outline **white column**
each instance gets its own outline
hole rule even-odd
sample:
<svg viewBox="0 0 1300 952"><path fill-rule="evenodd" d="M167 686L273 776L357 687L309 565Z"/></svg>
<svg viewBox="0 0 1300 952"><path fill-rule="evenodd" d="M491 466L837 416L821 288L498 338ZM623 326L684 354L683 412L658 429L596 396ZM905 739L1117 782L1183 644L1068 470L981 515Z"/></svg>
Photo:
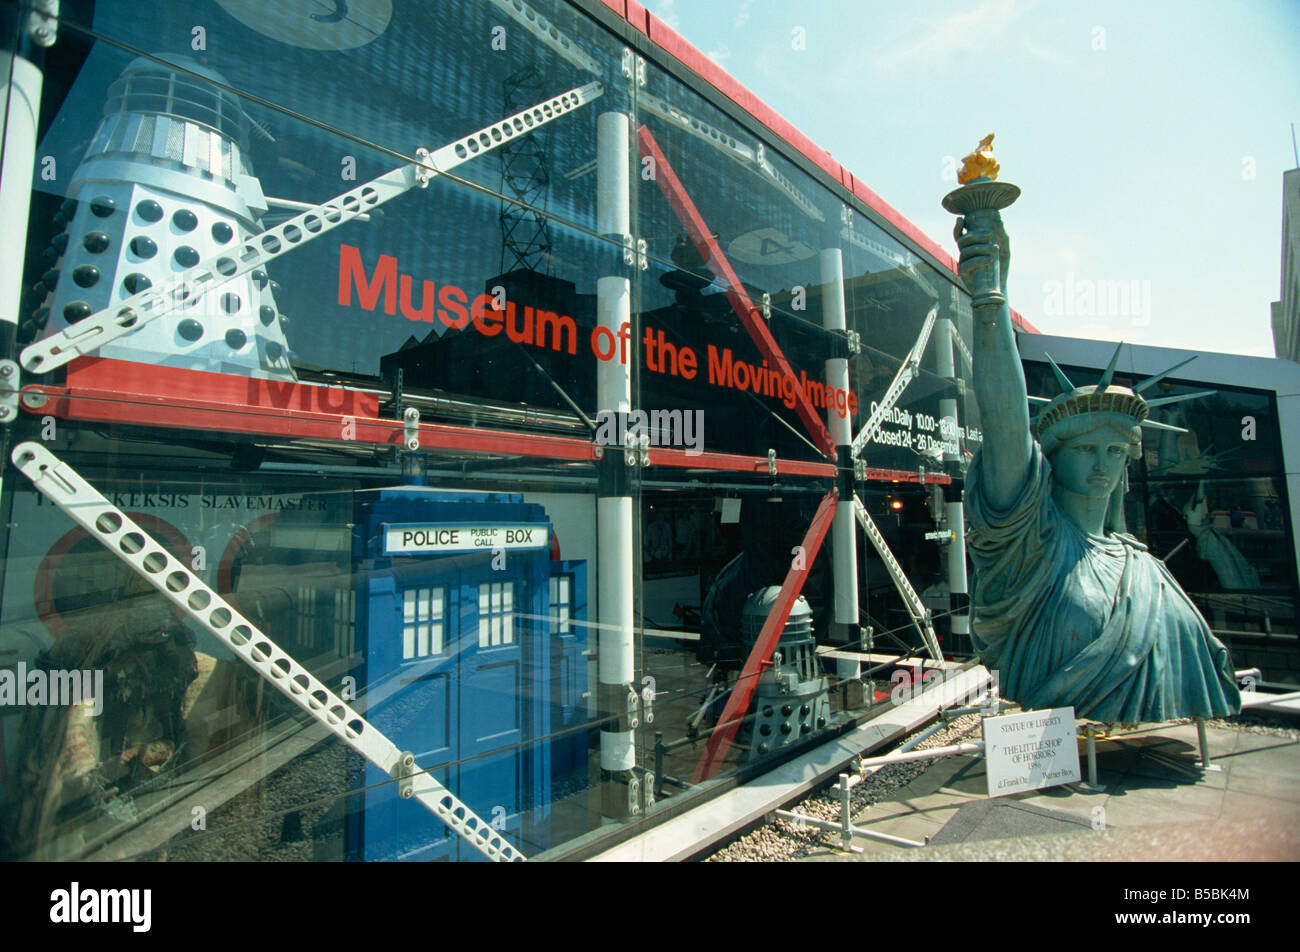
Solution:
<svg viewBox="0 0 1300 952"><path fill-rule="evenodd" d="M853 638L857 638L859 618L858 572L856 538L856 522L851 494L841 492L831 529L833 582L833 619L841 635L846 627ZM847 328L844 289L842 249L834 247L820 251L820 267L823 328L840 334ZM852 466L851 454L846 450L852 443L852 418L848 415L842 418L831 408L827 414L828 429L835 445L840 466ZM825 375L828 386L847 392L850 388L847 358L837 357L825 361ZM857 679L861 672L861 664L855 661L837 660L837 675L842 679ZM852 485L852 480L841 480L841 485Z"/></svg>
<svg viewBox="0 0 1300 952"><path fill-rule="evenodd" d="M0 234L4 235L3 245L7 252L0 263L0 321L13 326L0 329L6 336L15 333L22 288L24 256L19 250L25 248L35 159L38 114L43 80L41 70L30 61L10 53L0 53L0 100L7 103L3 134L3 165L0 169Z"/></svg>
<svg viewBox="0 0 1300 952"><path fill-rule="evenodd" d="M622 448L609 446L600 462L597 508L600 569L598 579L598 708L603 717L626 714L628 693L635 690L633 504ZM597 280L597 323L609 333L614 352L609 360L597 360L597 411L624 413L631 409L631 365L636 343L630 339L631 313L631 267L611 265ZM624 235L630 235L630 120L625 113L606 112L597 119L597 226L600 234L621 244ZM635 734L623 717L602 726L600 749L602 815L607 822L624 818L631 812L628 792L635 764ZM612 245L605 252L608 262L622 261L622 250Z"/></svg>

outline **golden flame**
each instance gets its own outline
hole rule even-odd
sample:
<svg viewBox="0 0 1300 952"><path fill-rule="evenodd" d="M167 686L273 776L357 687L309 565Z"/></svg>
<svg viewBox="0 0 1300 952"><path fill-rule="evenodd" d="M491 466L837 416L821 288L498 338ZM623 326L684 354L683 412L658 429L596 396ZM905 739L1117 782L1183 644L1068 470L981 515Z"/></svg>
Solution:
<svg viewBox="0 0 1300 952"><path fill-rule="evenodd" d="M957 177L959 184L964 185L977 178L983 177L996 180L1000 166L993 154L992 145L994 134L991 133L982 139L976 148L963 158L963 163Z"/></svg>

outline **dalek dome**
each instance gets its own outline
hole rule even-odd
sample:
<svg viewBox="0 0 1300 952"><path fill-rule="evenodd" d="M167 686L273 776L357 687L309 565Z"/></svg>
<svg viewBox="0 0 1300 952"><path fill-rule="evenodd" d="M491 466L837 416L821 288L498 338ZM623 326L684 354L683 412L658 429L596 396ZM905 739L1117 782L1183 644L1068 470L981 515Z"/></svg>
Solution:
<svg viewBox="0 0 1300 952"><path fill-rule="evenodd" d="M780 586L768 586L753 593L748 597L742 610L742 632L747 642L751 644L756 641L781 591ZM811 607L804 597L800 596L794 603L782 633L782 641L791 638L803 638L811 635L813 614Z"/></svg>
<svg viewBox="0 0 1300 952"><path fill-rule="evenodd" d="M206 126L246 149L249 127L248 117L237 97L222 87L229 85L221 73L188 57L176 56L160 56L156 58L140 57L131 62L109 88L103 114L105 118L123 114L165 115Z"/></svg>

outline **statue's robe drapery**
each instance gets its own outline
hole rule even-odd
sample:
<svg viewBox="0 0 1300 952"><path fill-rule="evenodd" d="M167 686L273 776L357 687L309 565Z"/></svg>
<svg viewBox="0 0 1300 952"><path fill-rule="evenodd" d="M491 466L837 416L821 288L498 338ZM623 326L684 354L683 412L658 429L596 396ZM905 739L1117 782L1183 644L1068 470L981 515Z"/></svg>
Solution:
<svg viewBox="0 0 1300 952"><path fill-rule="evenodd" d="M975 572L971 598L973 638L985 666L998 672L1001 694L1028 708L1075 707L1076 716L1106 722L1158 722L1180 717L1229 715L1240 711L1240 697L1227 651L1165 566L1137 540L1122 534L1090 535L1070 520L1051 496L1051 467L1035 440L1027 479L1018 497L1005 512L994 508L983 495L981 453L977 452L970 468L965 496L968 546Z"/></svg>

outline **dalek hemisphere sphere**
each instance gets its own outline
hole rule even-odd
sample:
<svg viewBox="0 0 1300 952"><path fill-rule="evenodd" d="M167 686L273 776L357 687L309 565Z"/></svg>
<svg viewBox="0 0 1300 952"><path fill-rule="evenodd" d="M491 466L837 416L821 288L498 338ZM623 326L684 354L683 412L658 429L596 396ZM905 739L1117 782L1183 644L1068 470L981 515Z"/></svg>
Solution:
<svg viewBox="0 0 1300 952"><path fill-rule="evenodd" d="M169 284L190 268L210 260L221 274L223 253L232 262L241 242L259 234L268 203L245 155L249 132L257 129L218 72L187 58L174 57L168 62L139 57L108 88L104 114L72 179L63 215L67 231L56 239L61 257L53 273L53 295L43 301L52 335L149 287ZM266 271L258 270L220 284L101 349L100 356L146 363L295 381L285 329L287 321L275 302L275 285Z"/></svg>
<svg viewBox="0 0 1300 952"><path fill-rule="evenodd" d="M768 586L753 593L748 597L742 610L742 632L747 648L755 643L781 591L779 586ZM781 641L801 641L812 638L813 624L813 611L804 596L799 596L796 600L781 634Z"/></svg>

